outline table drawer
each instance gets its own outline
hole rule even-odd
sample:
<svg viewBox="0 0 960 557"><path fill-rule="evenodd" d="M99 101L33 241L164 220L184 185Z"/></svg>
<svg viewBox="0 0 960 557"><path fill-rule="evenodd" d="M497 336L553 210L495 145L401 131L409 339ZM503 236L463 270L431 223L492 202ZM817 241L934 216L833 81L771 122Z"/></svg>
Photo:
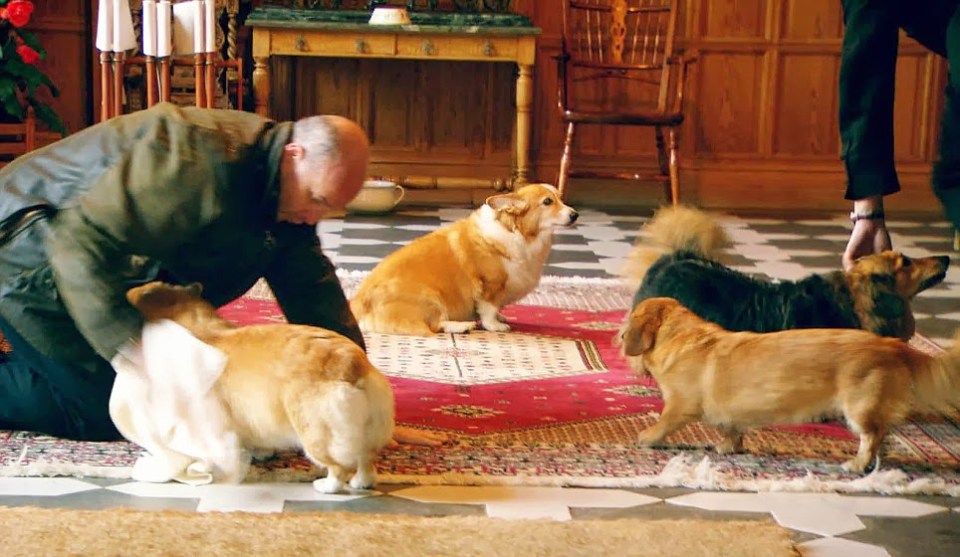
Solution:
<svg viewBox="0 0 960 557"><path fill-rule="evenodd" d="M516 38L478 37L450 37L441 35L427 36L407 36L399 35L397 41L397 56L405 58L459 60L475 60L479 61L502 60L515 60L518 49Z"/></svg>
<svg viewBox="0 0 960 557"><path fill-rule="evenodd" d="M308 32L288 31L290 32L273 32L271 39L271 53L279 55L330 56L360 56L391 57L395 55L396 49L396 36L391 34L335 33L325 33L321 35L314 35Z"/></svg>

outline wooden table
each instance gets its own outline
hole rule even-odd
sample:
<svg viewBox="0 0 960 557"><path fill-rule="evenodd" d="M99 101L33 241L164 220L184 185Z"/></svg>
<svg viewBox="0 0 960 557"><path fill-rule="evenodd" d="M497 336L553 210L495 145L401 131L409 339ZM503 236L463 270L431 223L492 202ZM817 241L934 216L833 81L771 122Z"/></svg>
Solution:
<svg viewBox="0 0 960 557"><path fill-rule="evenodd" d="M260 8L253 10L245 23L253 29L253 88L257 114L270 114L270 78L268 61L271 56L302 56L486 62L514 62L519 70L516 82L516 115L512 185L530 182L531 111L533 100L532 73L535 62L536 41L541 29L528 25L497 26L498 16L482 14L411 14L414 24L406 26L378 26L365 23L369 13L326 10L295 10L275 8ZM322 21L328 17L335 17L340 21Z"/></svg>

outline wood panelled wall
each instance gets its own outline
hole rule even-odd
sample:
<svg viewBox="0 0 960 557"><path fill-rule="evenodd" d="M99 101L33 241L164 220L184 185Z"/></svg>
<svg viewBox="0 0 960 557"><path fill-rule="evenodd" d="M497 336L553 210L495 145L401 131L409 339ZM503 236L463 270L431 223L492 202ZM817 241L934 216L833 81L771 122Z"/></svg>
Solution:
<svg viewBox="0 0 960 557"><path fill-rule="evenodd" d="M845 208L842 196L844 177L839 157L836 89L842 28L839 0L683 0L680 46L700 56L688 83L690 116L683 129L683 199L709 207ZM488 184L508 173L511 159L515 68L508 64L480 64L303 59L275 62L273 111L278 118L318 112L342 113L362 121L375 145L375 171L425 177L421 184L430 188L430 174L460 176L464 185ZM904 37L897 76L896 149L904 192L887 200L895 208L937 212L940 208L928 185L930 163L936 155L936 139L945 68L941 60ZM34 26L51 56L42 66L64 91L54 105L72 131L91 123L95 102L90 58L91 0L39 2ZM542 29L535 73L534 133L532 155L536 177L552 182L556 177L562 145L562 127L555 108L556 71L552 57L560 50L561 0L513 0L513 10L528 15ZM596 167L654 164L652 133L622 128L583 127L578 138L578 159ZM619 196L659 202L662 189L621 184L597 190L591 184L575 182L570 193L576 198L615 199Z"/></svg>
<svg viewBox="0 0 960 557"><path fill-rule="evenodd" d="M47 53L47 58L39 63L38 67L61 89L61 97L54 99L44 97L61 118L69 132L74 132L89 125L92 119L93 93L91 86L89 19L88 0L47 0L35 2L35 14L26 29L36 34Z"/></svg>
<svg viewBox="0 0 960 557"><path fill-rule="evenodd" d="M689 119L683 127L682 198L709 207L812 209L847 207L842 198L844 180L837 127L837 85L842 26L839 0L685 0L682 5L680 46L700 57L688 82ZM464 176L466 184L506 175L510 162L509 140L512 128L514 68L509 65L304 59L276 64L274 109L286 117L315 112L338 112L358 119L367 127L373 139L377 172L412 176L438 173ZM887 200L895 208L936 211L939 207L928 186L929 166L935 154L937 126L945 67L940 59L904 37L897 76L896 149L904 192ZM535 81L533 159L537 179L555 181L563 142L562 127L555 108L556 70L552 56L559 52L562 18L560 0L513 0L514 11L528 15L544 31L539 42ZM584 127L578 136L577 159L595 167L654 166L652 132L625 128ZM595 191L647 198L656 204L661 188L624 185ZM572 193L579 198L590 197L592 184L574 182Z"/></svg>

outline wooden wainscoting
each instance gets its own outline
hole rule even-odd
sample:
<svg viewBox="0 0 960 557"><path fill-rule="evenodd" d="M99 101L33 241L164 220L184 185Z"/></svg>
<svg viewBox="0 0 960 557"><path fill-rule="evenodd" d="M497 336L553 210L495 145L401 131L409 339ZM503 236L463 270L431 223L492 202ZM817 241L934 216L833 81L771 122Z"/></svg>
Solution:
<svg viewBox="0 0 960 557"><path fill-rule="evenodd" d="M683 129L683 199L710 207L803 209L845 209L837 127L837 88L842 22L839 0L685 0L682 14L681 47L700 56L688 83L690 116ZM273 111L280 118L318 112L340 113L360 120L370 133L374 147L374 170L379 174L409 176L423 188L437 187L428 177L437 173L462 177L452 185L486 186L509 169L516 68L509 64L479 64L361 60L286 59L273 62ZM892 209L937 212L940 206L929 189L929 166L934 157L945 68L941 60L904 36L897 77L896 146L904 192L888 199ZM514 0L513 10L527 15L543 30L536 55L532 158L537 179L555 181L563 142L562 125L555 109L556 71L552 57L559 51L562 18L558 0ZM578 159L599 170L635 160L641 166L654 168L654 140L650 131L625 128L584 127L578 139ZM571 199L657 204L662 194L658 185L574 183L571 189Z"/></svg>

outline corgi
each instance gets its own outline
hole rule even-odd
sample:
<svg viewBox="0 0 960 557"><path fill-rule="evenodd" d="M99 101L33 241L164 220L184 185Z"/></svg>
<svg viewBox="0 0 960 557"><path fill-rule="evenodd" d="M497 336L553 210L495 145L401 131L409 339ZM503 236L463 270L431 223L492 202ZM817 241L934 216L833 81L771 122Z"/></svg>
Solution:
<svg viewBox="0 0 960 557"><path fill-rule="evenodd" d="M713 323L707 322L672 298L656 297L641 301L631 313L619 337L623 353L634 370L653 375L663 392L664 407L658 422L640 433L640 445L659 445L666 436L690 422L700 420L719 429L723 437L715 449L721 454L741 451L743 432L749 428L778 423L797 423L829 416L842 416L861 440L856 456L843 464L845 470L860 473L878 467L881 443L890 429L914 414L944 414L956 418L960 413L960 344L939 356L929 356L898 339L881 337L867 331L852 329L798 329L768 333L730 332Z"/></svg>
<svg viewBox="0 0 960 557"><path fill-rule="evenodd" d="M200 285L176 286L160 282L152 282L127 291L127 300L142 313L147 321L167 319L179 324L200 340L222 351L227 357L226 366L216 385L232 426L244 449L252 453L268 453L276 450L301 449L312 462L327 469L327 477L313 482L318 491L329 493L341 492L348 481L352 489L370 488L376 479L373 461L380 450L390 442L394 428L394 399L390 383L369 361L361 348L344 336L322 328L301 325L275 324L238 327L219 316L212 305L202 299Z"/></svg>
<svg viewBox="0 0 960 557"><path fill-rule="evenodd" d="M476 328L478 318L482 327L489 331L503 332L511 329L499 313L500 308L517 301L535 289L539 282L552 245L553 232L558 227L574 225L579 213L563 203L556 189L548 184L531 184L511 193L492 196L468 217L432 232L399 249L382 260L362 282L351 302L351 308L362 329L373 332L424 336L439 333L465 333Z"/></svg>

